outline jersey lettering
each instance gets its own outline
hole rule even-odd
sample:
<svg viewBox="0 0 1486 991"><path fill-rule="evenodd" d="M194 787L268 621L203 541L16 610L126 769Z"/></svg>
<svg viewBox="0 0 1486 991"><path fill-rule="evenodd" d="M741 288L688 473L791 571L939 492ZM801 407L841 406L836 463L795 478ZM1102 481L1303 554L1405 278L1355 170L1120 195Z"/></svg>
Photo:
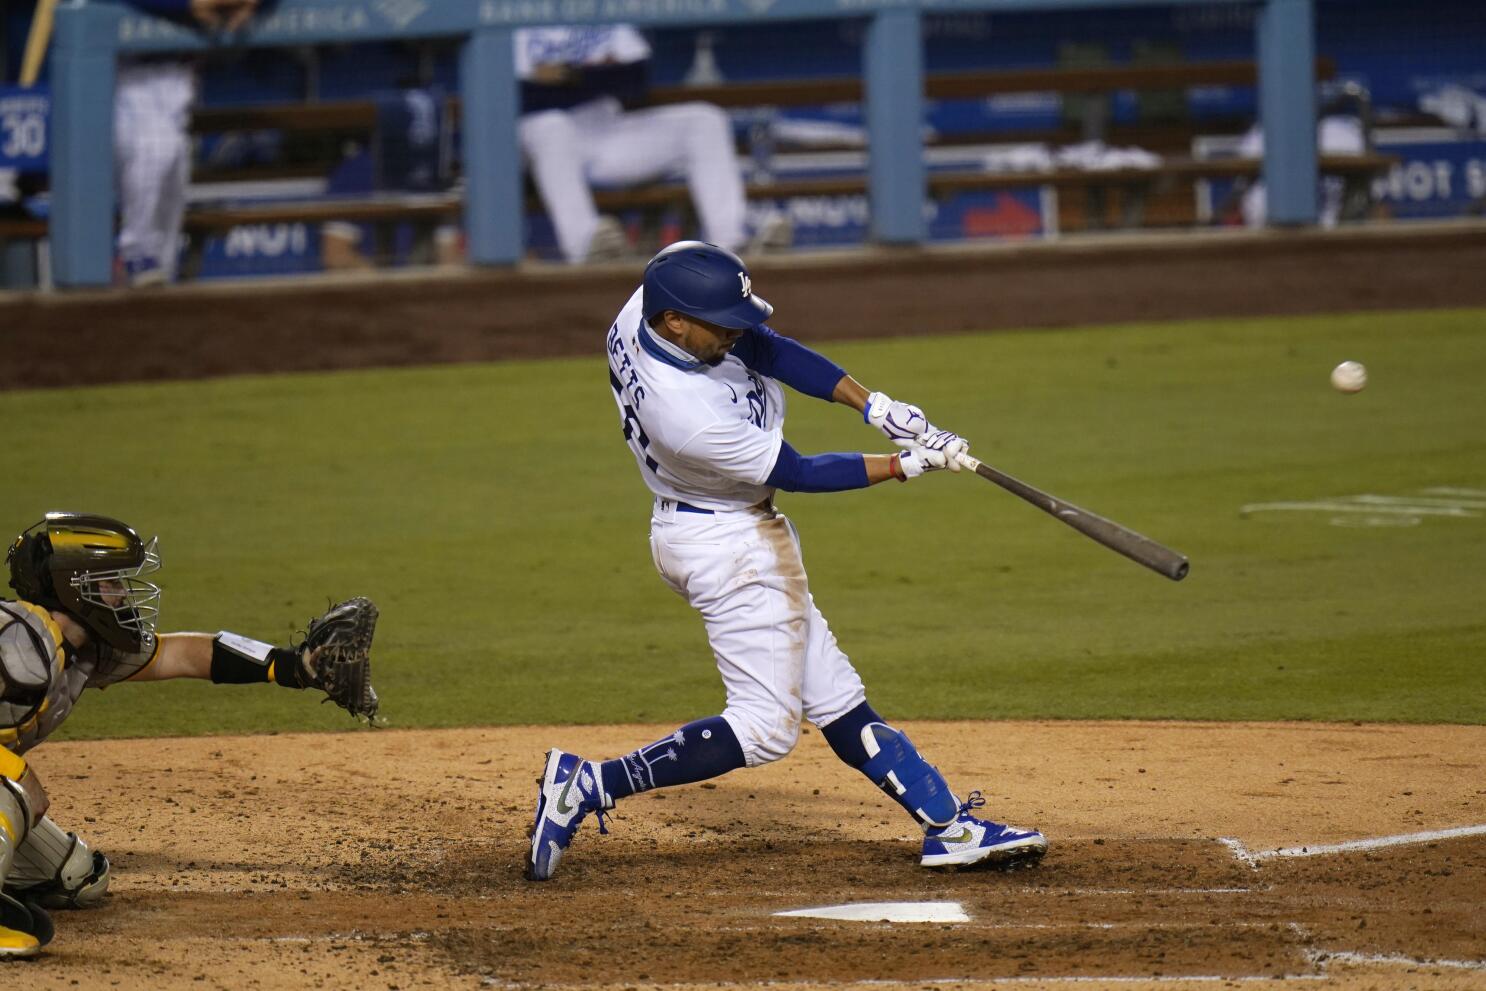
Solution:
<svg viewBox="0 0 1486 991"><path fill-rule="evenodd" d="M750 410L748 420L757 427L763 430L767 407L766 391L763 381L757 373L750 369L748 376L752 387L746 395Z"/></svg>
<svg viewBox="0 0 1486 991"><path fill-rule="evenodd" d="M638 408L645 397L644 387L638 383L638 372L625 346L617 322L610 329L607 338L610 365L609 380L621 408L621 425L624 438L632 450L651 472L658 472L659 464L649 453L650 440L638 418Z"/></svg>

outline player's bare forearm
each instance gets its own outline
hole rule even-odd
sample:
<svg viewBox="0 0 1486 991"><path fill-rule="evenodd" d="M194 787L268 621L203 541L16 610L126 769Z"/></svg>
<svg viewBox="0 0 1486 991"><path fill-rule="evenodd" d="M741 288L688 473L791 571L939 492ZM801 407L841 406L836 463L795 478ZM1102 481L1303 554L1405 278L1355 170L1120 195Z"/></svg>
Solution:
<svg viewBox="0 0 1486 991"><path fill-rule="evenodd" d="M215 634L186 632L160 635L158 653L152 662L140 671L130 681L152 681L179 678L209 679L211 675L211 663Z"/></svg>
<svg viewBox="0 0 1486 991"><path fill-rule="evenodd" d="M901 480L901 469L895 466L894 462L898 455L864 454L864 458L869 486L891 480Z"/></svg>
<svg viewBox="0 0 1486 991"><path fill-rule="evenodd" d="M832 401L851 407L859 413L864 412L868 404L869 391L850 375L845 375L837 384L832 395ZM869 466L869 478L871 470Z"/></svg>

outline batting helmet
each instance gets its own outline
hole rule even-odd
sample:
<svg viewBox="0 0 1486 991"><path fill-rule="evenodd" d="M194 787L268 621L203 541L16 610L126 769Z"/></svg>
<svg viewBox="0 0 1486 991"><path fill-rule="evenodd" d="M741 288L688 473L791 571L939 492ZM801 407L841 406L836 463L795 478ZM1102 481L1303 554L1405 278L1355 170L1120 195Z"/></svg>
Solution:
<svg viewBox="0 0 1486 991"><path fill-rule="evenodd" d="M647 322L663 311L670 310L725 328L743 330L759 325L773 313L772 305L752 293L751 280L746 265L731 251L700 241L681 241L666 247L653 257L645 268L643 286L643 315Z"/></svg>
<svg viewBox="0 0 1486 991"><path fill-rule="evenodd" d="M24 601L66 612L108 644L127 653L149 653L154 649L160 587L142 578L160 568L155 538L145 543L130 526L106 516L50 511L45 518L18 536L7 553L11 586Z"/></svg>

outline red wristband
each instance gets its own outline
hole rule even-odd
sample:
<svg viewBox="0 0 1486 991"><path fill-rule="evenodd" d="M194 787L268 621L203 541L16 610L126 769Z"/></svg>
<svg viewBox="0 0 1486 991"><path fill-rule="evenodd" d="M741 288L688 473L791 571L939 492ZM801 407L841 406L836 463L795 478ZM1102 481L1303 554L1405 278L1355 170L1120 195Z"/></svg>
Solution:
<svg viewBox="0 0 1486 991"><path fill-rule="evenodd" d="M890 469L894 477L901 482L906 482L908 478L901 465L901 454L895 453L890 457Z"/></svg>

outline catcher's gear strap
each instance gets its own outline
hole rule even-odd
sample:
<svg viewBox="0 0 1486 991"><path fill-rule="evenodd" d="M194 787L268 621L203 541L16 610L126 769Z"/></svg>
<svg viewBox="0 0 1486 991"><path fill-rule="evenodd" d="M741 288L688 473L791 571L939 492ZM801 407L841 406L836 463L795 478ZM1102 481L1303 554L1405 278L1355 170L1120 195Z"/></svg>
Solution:
<svg viewBox="0 0 1486 991"><path fill-rule="evenodd" d="M16 782L7 778L0 778L0 883L4 883L10 867L10 859L14 850L24 839L29 829L31 816L25 794Z"/></svg>
<svg viewBox="0 0 1486 991"><path fill-rule="evenodd" d="M917 817L925 825L942 826L951 823L958 814L959 802L951 792L942 774L932 765L925 761L905 734L881 722L872 722L861 729L861 740L869 759L860 769L865 775Z"/></svg>
<svg viewBox="0 0 1486 991"><path fill-rule="evenodd" d="M32 829L17 851L8 885L23 891L26 900L34 901L47 908L89 907L102 901L110 882L110 866L107 859L74 834L65 832L48 817L43 817Z"/></svg>
<svg viewBox="0 0 1486 991"><path fill-rule="evenodd" d="M290 648L281 648L222 630L213 640L210 675L213 682L219 684L246 684L276 681L289 687L300 687L298 651Z"/></svg>
<svg viewBox="0 0 1486 991"><path fill-rule="evenodd" d="M53 663L58 671L66 667L71 649L60 629L47 610L27 602L0 603L0 731L16 729L29 723L42 705L54 676Z"/></svg>

